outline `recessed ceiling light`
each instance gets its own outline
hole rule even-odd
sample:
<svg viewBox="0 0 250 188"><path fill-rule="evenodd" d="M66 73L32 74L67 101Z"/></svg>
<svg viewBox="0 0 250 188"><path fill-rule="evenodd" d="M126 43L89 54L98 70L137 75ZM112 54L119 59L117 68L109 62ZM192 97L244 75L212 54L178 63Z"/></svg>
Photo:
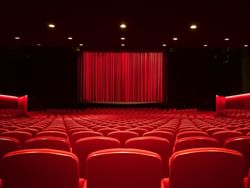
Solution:
<svg viewBox="0 0 250 188"><path fill-rule="evenodd" d="M49 26L47 27L51 28L55 28L55 24L51 24L53 23L47 25Z"/></svg>
<svg viewBox="0 0 250 188"><path fill-rule="evenodd" d="M69 40L73 40L73 38L71 37L66 38Z"/></svg>
<svg viewBox="0 0 250 188"><path fill-rule="evenodd" d="M122 23L121 25L120 23L120 28L123 29L124 29L128 26L124 23Z"/></svg>
<svg viewBox="0 0 250 188"><path fill-rule="evenodd" d="M19 36L15 36L14 39L16 40L20 40L20 37Z"/></svg>
<svg viewBox="0 0 250 188"><path fill-rule="evenodd" d="M123 43L120 45L123 47L126 45Z"/></svg>
<svg viewBox="0 0 250 188"><path fill-rule="evenodd" d="M125 40L125 37L121 37L120 39L123 40Z"/></svg>
<svg viewBox="0 0 250 188"><path fill-rule="evenodd" d="M248 46L248 44L245 44L244 47L247 48Z"/></svg>
<svg viewBox="0 0 250 188"><path fill-rule="evenodd" d="M203 47L207 47L209 45L205 44L204 43Z"/></svg>
<svg viewBox="0 0 250 188"><path fill-rule="evenodd" d="M36 45L39 46L41 46L41 43L37 43Z"/></svg>
<svg viewBox="0 0 250 188"><path fill-rule="evenodd" d="M192 24L191 26L190 24L190 29L193 30L197 29L198 26L196 24Z"/></svg>
<svg viewBox="0 0 250 188"><path fill-rule="evenodd" d="M178 40L178 37L173 37L173 40L176 41Z"/></svg>
<svg viewBox="0 0 250 188"><path fill-rule="evenodd" d="M161 45L164 47L166 47L168 45L164 43L164 44Z"/></svg>
<svg viewBox="0 0 250 188"><path fill-rule="evenodd" d="M83 46L83 43L80 43L79 46Z"/></svg>
<svg viewBox="0 0 250 188"><path fill-rule="evenodd" d="M229 41L231 39L227 38L224 38L225 41Z"/></svg>

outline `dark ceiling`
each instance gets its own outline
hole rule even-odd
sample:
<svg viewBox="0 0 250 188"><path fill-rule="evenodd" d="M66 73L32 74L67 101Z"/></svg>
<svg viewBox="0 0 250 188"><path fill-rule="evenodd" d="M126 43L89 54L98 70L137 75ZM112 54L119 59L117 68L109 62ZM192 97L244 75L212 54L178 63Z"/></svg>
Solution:
<svg viewBox="0 0 250 188"><path fill-rule="evenodd" d="M162 44L166 43L168 47L201 47L206 43L210 47L241 47L245 44L250 44L250 0L244 0L231 1L221 0L202 0L198 1L190 0L153 0L143 1L133 0L120 1L76 0L52 0L48 1L40 0L2 0L0 4L0 21L1 25L0 36L0 46L9 46L32 47L39 43L43 46L76 46L80 43L83 43L85 48L102 49L115 49L120 48L121 42L120 37L124 35L126 39L125 43L127 48L136 49L157 49L162 48ZM128 27L124 32L120 30L119 25L122 21L126 22ZM192 22L198 24L198 30L192 31L188 28ZM53 23L57 26L54 30L48 29L48 23ZM21 40L14 40L14 36L20 36ZM72 36L74 40L67 40L67 36ZM179 41L173 41L172 37L178 37ZM224 37L229 37L230 41L224 41Z"/></svg>

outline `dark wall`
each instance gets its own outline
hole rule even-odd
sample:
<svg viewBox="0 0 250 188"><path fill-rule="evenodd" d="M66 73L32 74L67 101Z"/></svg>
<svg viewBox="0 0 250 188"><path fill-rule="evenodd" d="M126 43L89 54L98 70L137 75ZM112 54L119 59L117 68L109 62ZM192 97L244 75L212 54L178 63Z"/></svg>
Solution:
<svg viewBox="0 0 250 188"><path fill-rule="evenodd" d="M189 108L196 107L204 109L215 109L215 95L231 95L241 93L241 49L230 49L228 48L224 49L220 48L216 49L192 48L185 49L185 48L179 49L170 49L168 53L168 97L168 105L181 108Z"/></svg>
<svg viewBox="0 0 250 188"><path fill-rule="evenodd" d="M224 49L220 48L216 49L202 48L203 49L189 48L169 49L166 56L167 62L167 75L166 73L167 80L166 85L167 107L188 108L196 107L204 109L214 109L215 99L215 95L231 95L241 93L243 88L248 88L250 69L248 71L249 59L249 51L243 53L241 49ZM4 48L0 50L0 94L19 95L29 94L29 109L34 110L52 108L77 107L77 53L75 49L71 48L51 48L11 49Z"/></svg>
<svg viewBox="0 0 250 188"><path fill-rule="evenodd" d="M1 89L0 93L12 95L23 95L28 94L29 98L29 109L35 110L58 107L69 107L77 103L77 79L76 70L77 54L73 49L59 48L34 48L32 49L6 49L0 50L0 60L1 64L0 73L0 87Z"/></svg>

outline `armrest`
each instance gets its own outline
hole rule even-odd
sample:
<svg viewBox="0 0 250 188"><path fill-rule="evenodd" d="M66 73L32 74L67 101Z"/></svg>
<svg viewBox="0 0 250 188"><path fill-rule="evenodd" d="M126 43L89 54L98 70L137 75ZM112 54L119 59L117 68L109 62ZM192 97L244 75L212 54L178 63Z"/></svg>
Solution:
<svg viewBox="0 0 250 188"><path fill-rule="evenodd" d="M86 180L82 178L80 178L79 181L79 188L84 188ZM0 188L2 188L1 186Z"/></svg>
<svg viewBox="0 0 250 188"><path fill-rule="evenodd" d="M163 178L161 182L161 188L169 188L169 178Z"/></svg>

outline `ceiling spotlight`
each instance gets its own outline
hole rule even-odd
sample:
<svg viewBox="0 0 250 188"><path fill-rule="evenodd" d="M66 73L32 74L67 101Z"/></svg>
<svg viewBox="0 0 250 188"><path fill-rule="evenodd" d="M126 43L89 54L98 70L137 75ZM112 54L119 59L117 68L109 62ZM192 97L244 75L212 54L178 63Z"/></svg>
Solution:
<svg viewBox="0 0 250 188"><path fill-rule="evenodd" d="M191 26L190 24L190 29L193 30L197 29L198 26L196 24L192 24Z"/></svg>
<svg viewBox="0 0 250 188"><path fill-rule="evenodd" d="M15 36L14 39L16 40L20 40L20 37L19 36Z"/></svg>
<svg viewBox="0 0 250 188"><path fill-rule="evenodd" d="M121 37L120 39L123 40L125 40L125 37Z"/></svg>
<svg viewBox="0 0 250 188"><path fill-rule="evenodd" d="M231 39L227 38L224 38L225 41L229 41Z"/></svg>
<svg viewBox="0 0 250 188"><path fill-rule="evenodd" d="M209 45L205 44L204 43L203 47L207 47Z"/></svg>
<svg viewBox="0 0 250 188"><path fill-rule="evenodd" d="M176 41L179 39L177 37L173 37L173 40Z"/></svg>
<svg viewBox="0 0 250 188"><path fill-rule="evenodd" d="M168 45L164 43L164 44L161 45L164 47L166 47Z"/></svg>
<svg viewBox="0 0 250 188"><path fill-rule="evenodd" d="M49 26L47 27L51 28L55 28L55 24L51 24L53 23L47 25Z"/></svg>
<svg viewBox="0 0 250 188"><path fill-rule="evenodd" d="M124 29L128 26L124 23L122 23L121 25L120 23L120 28L123 29Z"/></svg>
<svg viewBox="0 0 250 188"><path fill-rule="evenodd" d="M244 47L247 48L248 46L248 44L245 44Z"/></svg>
<svg viewBox="0 0 250 188"><path fill-rule="evenodd" d="M123 43L120 45L123 47L126 45Z"/></svg>
<svg viewBox="0 0 250 188"><path fill-rule="evenodd" d="M36 45L39 46L41 46L41 43L37 43Z"/></svg>
<svg viewBox="0 0 250 188"><path fill-rule="evenodd" d="M71 37L66 38L69 40L73 40L73 38Z"/></svg>
<svg viewBox="0 0 250 188"><path fill-rule="evenodd" d="M83 43L80 43L79 46L83 46Z"/></svg>

